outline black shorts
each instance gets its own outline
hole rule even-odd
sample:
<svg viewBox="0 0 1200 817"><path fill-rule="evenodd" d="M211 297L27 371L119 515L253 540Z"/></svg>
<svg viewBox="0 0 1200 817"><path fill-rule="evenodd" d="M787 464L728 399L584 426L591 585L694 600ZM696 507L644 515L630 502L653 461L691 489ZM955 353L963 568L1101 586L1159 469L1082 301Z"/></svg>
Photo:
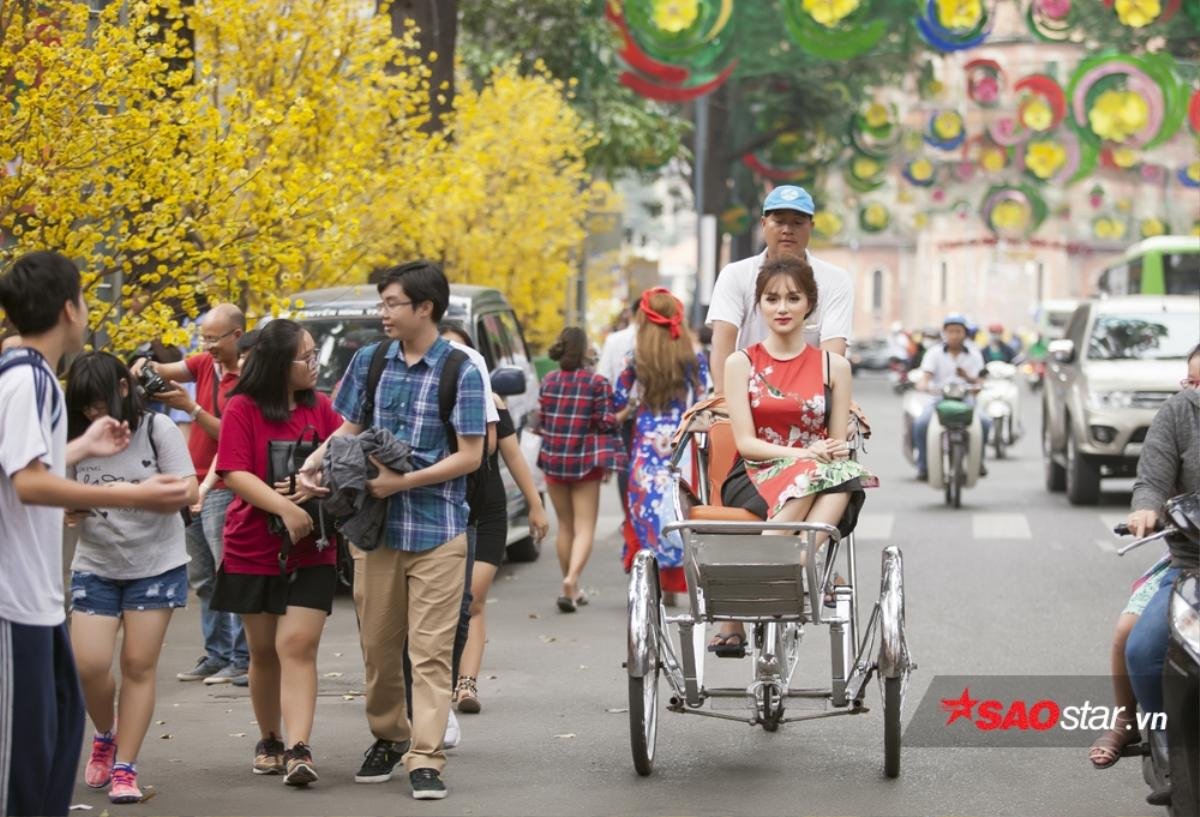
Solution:
<svg viewBox="0 0 1200 817"><path fill-rule="evenodd" d="M218 570L210 609L244 615L264 613L284 615L288 606L302 607L321 610L330 615L337 582L336 569L332 564L300 568L287 576L227 573L223 565Z"/></svg>
<svg viewBox="0 0 1200 817"><path fill-rule="evenodd" d="M498 502L490 502L481 509L476 525L475 550L475 560L487 563L497 567L501 565L505 554L508 528L507 505L503 498Z"/></svg>
<svg viewBox="0 0 1200 817"><path fill-rule="evenodd" d="M765 520L768 514L767 502L758 492L756 487L747 473L744 461L739 455L721 487L721 502L727 507L742 508ZM837 526L842 537L848 536L855 529L865 498L865 492L858 477L825 490L821 493L850 493L851 497L847 508Z"/></svg>

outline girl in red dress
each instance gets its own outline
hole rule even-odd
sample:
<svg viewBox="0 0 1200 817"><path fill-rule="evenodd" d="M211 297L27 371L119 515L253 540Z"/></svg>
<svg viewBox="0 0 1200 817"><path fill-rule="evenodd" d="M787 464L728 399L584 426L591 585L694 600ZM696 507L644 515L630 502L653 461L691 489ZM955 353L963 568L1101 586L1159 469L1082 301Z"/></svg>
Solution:
<svg viewBox="0 0 1200 817"><path fill-rule="evenodd" d="M769 327L767 339L730 356L726 364L727 403L734 439L746 468L736 468L722 487L722 501L730 507L743 507L770 521L820 523L837 526L854 495L878 482L860 463L850 459L846 440L851 396L851 369L847 359L806 345L803 324L816 307L818 291L810 265L799 257L785 256L764 264L756 281L756 302ZM745 637L741 623L727 623L710 643L709 649L721 656L744 655Z"/></svg>

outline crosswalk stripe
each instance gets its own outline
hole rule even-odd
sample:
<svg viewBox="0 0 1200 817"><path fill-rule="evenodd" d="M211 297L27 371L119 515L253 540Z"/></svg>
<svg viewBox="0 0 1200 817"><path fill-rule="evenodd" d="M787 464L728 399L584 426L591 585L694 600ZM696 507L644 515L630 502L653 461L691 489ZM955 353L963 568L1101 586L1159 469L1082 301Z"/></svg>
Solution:
<svg viewBox="0 0 1200 817"><path fill-rule="evenodd" d="M856 539L891 539L893 530L895 515L891 513L863 514L858 521L855 531Z"/></svg>
<svg viewBox="0 0 1200 817"><path fill-rule="evenodd" d="M1032 534L1026 515L1018 513L973 513L972 518L972 534L974 539L1032 539Z"/></svg>

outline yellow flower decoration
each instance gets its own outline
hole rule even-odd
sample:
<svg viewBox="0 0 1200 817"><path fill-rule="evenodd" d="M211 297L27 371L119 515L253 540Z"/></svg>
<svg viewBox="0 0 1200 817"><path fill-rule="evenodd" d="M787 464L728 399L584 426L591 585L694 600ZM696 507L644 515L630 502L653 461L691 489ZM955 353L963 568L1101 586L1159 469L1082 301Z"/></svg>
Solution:
<svg viewBox="0 0 1200 817"><path fill-rule="evenodd" d="M1027 148L1025 158L1026 167L1038 178L1044 180L1049 179L1057 173L1066 162L1067 154L1063 146L1056 142L1047 141L1033 143Z"/></svg>
<svg viewBox="0 0 1200 817"><path fill-rule="evenodd" d="M980 157L980 163L984 170L993 173L998 172L1006 166L1007 162L1007 155L1003 149L996 147L991 147L983 150Z"/></svg>
<svg viewBox="0 0 1200 817"><path fill-rule="evenodd" d="M1118 18L1123 25L1135 28L1141 28L1155 21L1163 11L1159 0L1116 0L1115 5Z"/></svg>
<svg viewBox="0 0 1200 817"><path fill-rule="evenodd" d="M868 179L876 175L880 169L879 163L869 157L861 156L855 159L852 165L853 174L858 178L863 179Z"/></svg>
<svg viewBox="0 0 1200 817"><path fill-rule="evenodd" d="M657 28L667 33L677 33L687 30L696 20L699 14L699 0L657 0L654 5L653 14L653 21Z"/></svg>
<svg viewBox="0 0 1200 817"><path fill-rule="evenodd" d="M1053 121L1053 111L1047 102L1040 96L1030 99L1021 109L1021 122L1032 131L1043 132L1049 129Z"/></svg>
<svg viewBox="0 0 1200 817"><path fill-rule="evenodd" d="M928 224L929 219L927 214L923 212L919 212L914 215L913 220L913 224L914 228L919 230L925 228Z"/></svg>
<svg viewBox="0 0 1200 817"><path fill-rule="evenodd" d="M825 237L831 237L835 236L841 232L843 227L843 221L841 217L835 213L825 211L821 211L814 216L813 225L816 232Z"/></svg>
<svg viewBox="0 0 1200 817"><path fill-rule="evenodd" d="M978 24L983 12L983 7L980 0L937 0L937 10L939 21L944 27L951 29L966 30L974 28Z"/></svg>
<svg viewBox="0 0 1200 817"><path fill-rule="evenodd" d="M1124 222L1116 219L1105 217L1096 220L1093 226L1093 233L1096 238L1104 240L1118 240L1124 237L1126 228Z"/></svg>
<svg viewBox="0 0 1200 817"><path fill-rule="evenodd" d="M918 181L926 181L932 177L934 169L932 164L928 159L922 158L914 161L909 168L911 176Z"/></svg>
<svg viewBox="0 0 1200 817"><path fill-rule="evenodd" d="M1112 150L1112 157L1114 164L1123 169L1127 169L1133 167L1137 162L1138 157L1136 151L1127 147L1123 147Z"/></svg>
<svg viewBox="0 0 1200 817"><path fill-rule="evenodd" d="M1127 213L1132 209L1132 203L1130 199L1126 198L1121 198L1116 201L1115 205L1118 212Z"/></svg>
<svg viewBox="0 0 1200 817"><path fill-rule="evenodd" d="M1147 238L1162 235L1166 233L1166 227L1162 220L1155 217L1151 217L1142 220L1140 224L1140 231L1142 236Z"/></svg>
<svg viewBox="0 0 1200 817"><path fill-rule="evenodd" d="M1193 161L1186 167L1186 174L1192 181L1200 182L1200 161Z"/></svg>
<svg viewBox="0 0 1200 817"><path fill-rule="evenodd" d="M827 27L832 27L858 9L860 5L860 0L803 0L803 9L818 23Z"/></svg>
<svg viewBox="0 0 1200 817"><path fill-rule="evenodd" d="M951 111L943 111L935 117L934 126L935 135L944 140L949 140L955 138L961 133L962 127L962 121L961 117L957 112Z"/></svg>
<svg viewBox="0 0 1200 817"><path fill-rule="evenodd" d="M873 202L866 207L863 216L865 222L870 226L876 229L882 229L887 226L889 219L889 215L887 210L881 203Z"/></svg>
<svg viewBox="0 0 1200 817"><path fill-rule="evenodd" d="M868 126L875 129L880 128L888 124L890 120L889 112L887 107L877 102L872 102L866 110L864 118Z"/></svg>
<svg viewBox="0 0 1200 817"><path fill-rule="evenodd" d="M1122 142L1146 126L1149 115L1149 107L1145 99L1137 93L1120 90L1107 90L1101 94L1088 114L1089 123L1094 133L1103 138L1118 143Z"/></svg>
<svg viewBox="0 0 1200 817"><path fill-rule="evenodd" d="M1027 207L1015 201L1001 201L992 211L991 221L997 229L1014 232L1023 230L1028 223L1030 214Z"/></svg>

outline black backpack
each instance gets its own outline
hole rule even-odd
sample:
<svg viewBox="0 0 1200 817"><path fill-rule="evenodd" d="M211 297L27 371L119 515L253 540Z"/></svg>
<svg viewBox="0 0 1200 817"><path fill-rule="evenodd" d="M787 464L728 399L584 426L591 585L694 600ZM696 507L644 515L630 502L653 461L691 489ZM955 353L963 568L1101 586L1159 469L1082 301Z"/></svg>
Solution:
<svg viewBox="0 0 1200 817"><path fill-rule="evenodd" d="M469 357L460 349L451 349L440 373L438 388L439 417L444 427L450 452L457 452L457 435L450 421L457 395L457 384L462 365ZM377 345L372 356L368 372L362 415L365 426L373 426L376 395L389 352L396 341L384 340ZM485 495L489 466L485 436L485 445L480 467L467 475L466 498L469 507L475 510L481 508Z"/></svg>

